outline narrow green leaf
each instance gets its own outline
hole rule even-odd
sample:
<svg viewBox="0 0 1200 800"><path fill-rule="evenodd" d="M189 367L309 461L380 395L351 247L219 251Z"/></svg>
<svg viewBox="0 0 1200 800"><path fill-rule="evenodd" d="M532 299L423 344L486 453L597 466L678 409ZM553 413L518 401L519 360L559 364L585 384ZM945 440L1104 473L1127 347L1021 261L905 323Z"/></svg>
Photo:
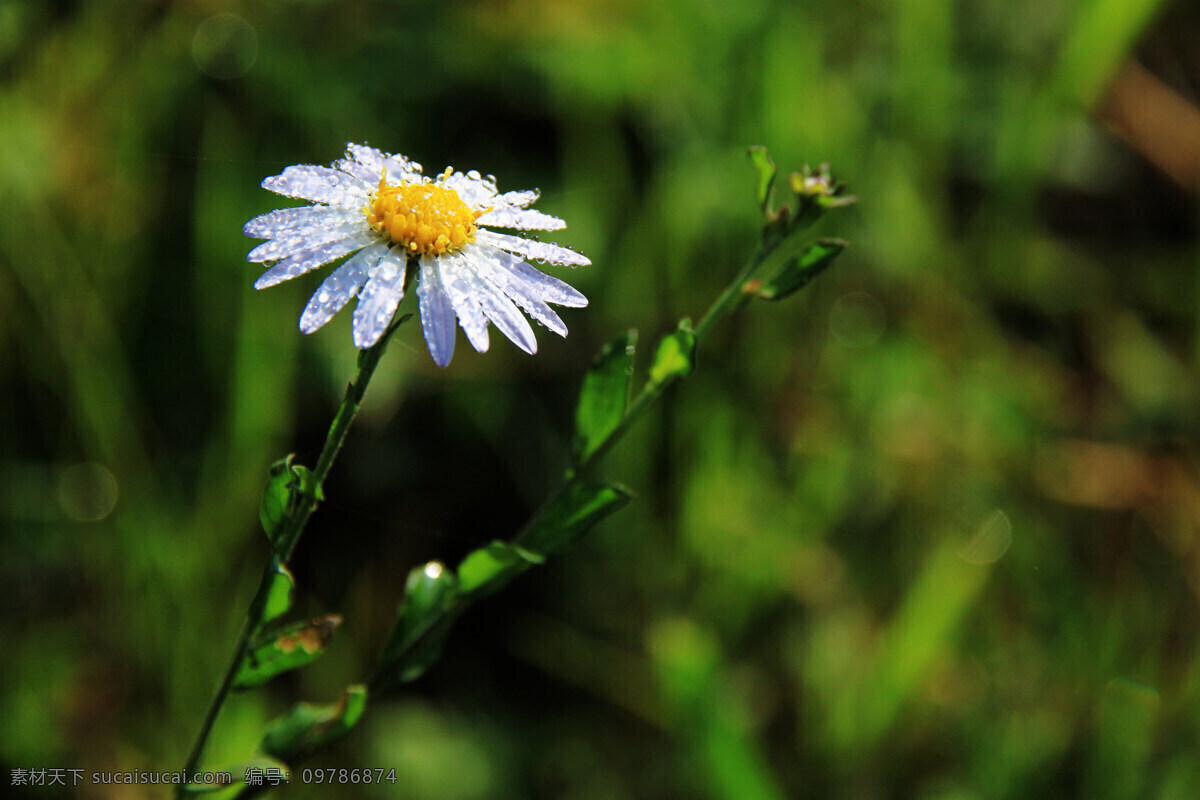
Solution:
<svg viewBox="0 0 1200 800"><path fill-rule="evenodd" d="M848 243L837 239L821 239L807 245L797 256L787 262L774 276L764 283L755 293L760 298L773 301L781 300L801 289L828 267L845 248Z"/></svg>
<svg viewBox="0 0 1200 800"><path fill-rule="evenodd" d="M474 600L493 594L530 567L545 562L543 556L515 545L496 541L467 555L458 568L458 591L460 596L471 596Z"/></svg>
<svg viewBox="0 0 1200 800"><path fill-rule="evenodd" d="M538 553L551 554L561 551L582 536L595 524L626 505L632 497L630 491L621 485L596 482L579 482L570 485L569 489L557 497L539 517L535 525L527 530L519 539L520 545Z"/></svg>
<svg viewBox="0 0 1200 800"><path fill-rule="evenodd" d="M777 169L766 147L760 146L751 146L747 152L758 174L758 184L756 192L756 196L759 204L764 213L767 213L770 192L777 173Z"/></svg>
<svg viewBox="0 0 1200 800"><path fill-rule="evenodd" d="M661 340L649 369L649 376L652 383L660 384L671 378L683 378L691 374L695 366L695 337L692 332L690 319L685 318L679 323L679 327Z"/></svg>
<svg viewBox="0 0 1200 800"><path fill-rule="evenodd" d="M367 687L360 685L352 685L344 690L337 704L317 705L302 702L296 705L288 712L269 723L261 744L262 752L284 761L291 761L303 756L341 737L358 722L365 710L368 697Z"/></svg>
<svg viewBox="0 0 1200 800"><path fill-rule="evenodd" d="M620 424L628 404L631 390L637 334L636 330L630 329L602 348L594 359L584 378L576 413L576 429L572 449L576 463L581 462L597 449Z"/></svg>
<svg viewBox="0 0 1200 800"><path fill-rule="evenodd" d="M321 656L342 620L339 615L328 615L310 620L291 624L272 632L261 641L253 643L242 663L232 686L238 691L262 685L277 675L306 665Z"/></svg>
<svg viewBox="0 0 1200 800"><path fill-rule="evenodd" d="M411 571L406 584L406 592L395 624L382 653L379 673L384 687L414 680L424 673L439 657L453 621L452 607L458 595L458 582L454 573L446 569L438 562L434 561Z"/></svg>

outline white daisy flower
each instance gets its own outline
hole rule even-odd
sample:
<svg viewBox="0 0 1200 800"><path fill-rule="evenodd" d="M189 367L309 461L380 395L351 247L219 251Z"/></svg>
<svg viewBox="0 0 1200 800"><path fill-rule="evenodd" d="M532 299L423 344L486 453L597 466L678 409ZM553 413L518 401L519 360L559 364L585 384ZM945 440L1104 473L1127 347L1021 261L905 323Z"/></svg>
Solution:
<svg viewBox="0 0 1200 800"><path fill-rule="evenodd" d="M354 296L359 296L352 324L355 346L366 349L376 343L387 328L403 296L409 264L419 270L417 291L422 326L432 359L443 368L453 357L457 320L478 352L487 351L489 321L526 353L537 352L532 326L518 308L563 337L568 329L549 304L584 308L588 300L571 286L532 267L525 259L562 265L590 265L590 259L564 247L488 230L482 225L521 230L557 230L565 227L565 221L528 208L538 197L537 190L499 193L491 176L447 170L433 180L423 176L420 164L364 146L349 144L346 157L327 167L297 164L262 182L263 187L279 194L311 201L313 205L275 210L249 221L243 229L246 236L268 240L247 254L250 262L273 262L254 284L259 289L278 284L353 253L325 279L306 307L298 324L305 334L319 329Z"/></svg>

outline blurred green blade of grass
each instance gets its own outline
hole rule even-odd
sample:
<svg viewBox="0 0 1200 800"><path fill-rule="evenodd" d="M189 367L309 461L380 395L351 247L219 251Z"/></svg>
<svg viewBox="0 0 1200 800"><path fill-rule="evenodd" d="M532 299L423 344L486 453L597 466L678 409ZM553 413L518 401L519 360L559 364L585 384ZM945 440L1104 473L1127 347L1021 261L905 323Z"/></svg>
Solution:
<svg viewBox="0 0 1200 800"><path fill-rule="evenodd" d="M703 772L702 782L707 794L717 800L782 800L786 795L778 784L753 733L744 703L730 690L728 669L715 638L688 619L677 618L658 622L648 633L649 646L658 674L661 687L674 718L674 729L690 750L685 763L698 762Z"/></svg>
<svg viewBox="0 0 1200 800"><path fill-rule="evenodd" d="M1120 678L1109 682L1100 697L1096 726L1089 767L1085 796L1099 800L1133 800L1145 796L1147 771L1161 704L1159 693L1153 687L1134 679Z"/></svg>
<svg viewBox="0 0 1200 800"><path fill-rule="evenodd" d="M1071 99L1088 108L1094 103L1121 61L1133 46L1159 9L1165 5L1164 0L1090 0L1082 5L1067 33L1053 83L1064 98Z"/></svg>
<svg viewBox="0 0 1200 800"><path fill-rule="evenodd" d="M911 698L937 657L952 648L958 627L969 612L985 584L990 571L986 566L966 562L950 541L938 545L929 556L921 573L910 589L900 609L880 637L876 651L860 685L846 693L853 701L848 707L840 709L829 718L834 743L849 753L875 746L894 722L904 703Z"/></svg>

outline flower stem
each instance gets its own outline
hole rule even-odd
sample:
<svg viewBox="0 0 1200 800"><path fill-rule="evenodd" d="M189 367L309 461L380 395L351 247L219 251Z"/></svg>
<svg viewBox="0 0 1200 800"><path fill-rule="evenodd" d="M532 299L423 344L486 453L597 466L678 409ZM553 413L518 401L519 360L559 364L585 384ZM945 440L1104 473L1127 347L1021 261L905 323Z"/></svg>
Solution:
<svg viewBox="0 0 1200 800"><path fill-rule="evenodd" d="M259 588L250 605L230 663L206 714L184 768L185 782L178 785L176 797L184 797L189 778L197 771L214 725L232 689L234 681L254 637L262 626L268 587L275 578L278 568L290 561L308 520L318 504L320 490L345 440L351 425L359 410L368 385L394 331L406 320L406 316L394 322L375 345L358 353L356 376L349 386L333 421L313 472L315 491L298 494L297 501L284 529L276 539L274 551L265 565Z"/></svg>
<svg viewBox="0 0 1200 800"><path fill-rule="evenodd" d="M764 264L775 263L794 252L795 246L788 247L789 242L785 240L771 245L760 246L739 273L722 291L709 307L693 331L697 348L719 321L739 309L750 299L751 295L747 290L747 283L758 273L765 271ZM567 491L573 483L590 471L657 400L662 393L680 377L672 373L660 381L648 381L626 409L625 414L617 425L589 455L568 474L568 478L560 488L559 493ZM537 521L536 516L527 529L531 529Z"/></svg>
<svg viewBox="0 0 1200 800"><path fill-rule="evenodd" d="M654 404L664 391L678 379L678 375L672 374L659 381L648 381L629 405L620 421L586 458L567 472L566 478L512 540L518 544L532 531L536 529L546 510L555 506L557 500L566 494L592 471L598 463L624 435ZM760 246L739 273L712 303L693 332L697 347L719 321L739 309L752 295L747 289L747 285L755 276L793 254L796 248L793 243L783 240ZM471 602L449 606L431 619L423 633L415 638L402 650L392 656L388 663L398 662L426 641L426 636L440 626L447 617L464 613ZM386 665L382 665L370 681L372 693L388 684L383 675Z"/></svg>

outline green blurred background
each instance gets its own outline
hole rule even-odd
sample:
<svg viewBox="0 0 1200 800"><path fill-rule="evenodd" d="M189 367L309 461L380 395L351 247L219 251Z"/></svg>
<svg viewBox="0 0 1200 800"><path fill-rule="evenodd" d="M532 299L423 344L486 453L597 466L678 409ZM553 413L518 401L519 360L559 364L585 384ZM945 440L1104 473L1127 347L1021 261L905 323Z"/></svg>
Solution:
<svg viewBox="0 0 1200 800"><path fill-rule="evenodd" d="M321 273L256 293L241 224L283 202L257 185L291 163L329 163L350 140L409 155L432 173L447 165L497 174L502 190L541 187L541 209L569 220L557 241L588 253L595 265L562 275L592 299L588 310L566 312L568 340L539 331L541 353L530 359L498 336L484 357L460 343L449 370L434 367L413 324L394 339L295 561L303 614L342 612L347 620L324 659L229 704L206 762L234 764L252 751L264 723L298 699L326 702L371 670L412 566L512 535L566 467L573 398L590 355L626 326L650 343L682 315L698 316L755 246L758 222L746 145L766 144L784 171L827 160L862 201L821 230L854 242L837 266L791 302L758 305L720 327L700 363L601 469L639 496L577 548L467 615L432 673L371 710L359 729L310 765L396 768L395 786L291 789L285 796L459 800L478 798L1164 798L1200 798L1200 417L1197 177L1200 13L1194 3L1135 0L655 0L485 0L457 3L0 0L0 571L0 764L12 768L179 769L227 657L268 548L255 514L268 464L290 450L311 464L354 364L347 311L309 338L295 324ZM153 798L151 788L78 786L77 790L29 789L28 797Z"/></svg>

